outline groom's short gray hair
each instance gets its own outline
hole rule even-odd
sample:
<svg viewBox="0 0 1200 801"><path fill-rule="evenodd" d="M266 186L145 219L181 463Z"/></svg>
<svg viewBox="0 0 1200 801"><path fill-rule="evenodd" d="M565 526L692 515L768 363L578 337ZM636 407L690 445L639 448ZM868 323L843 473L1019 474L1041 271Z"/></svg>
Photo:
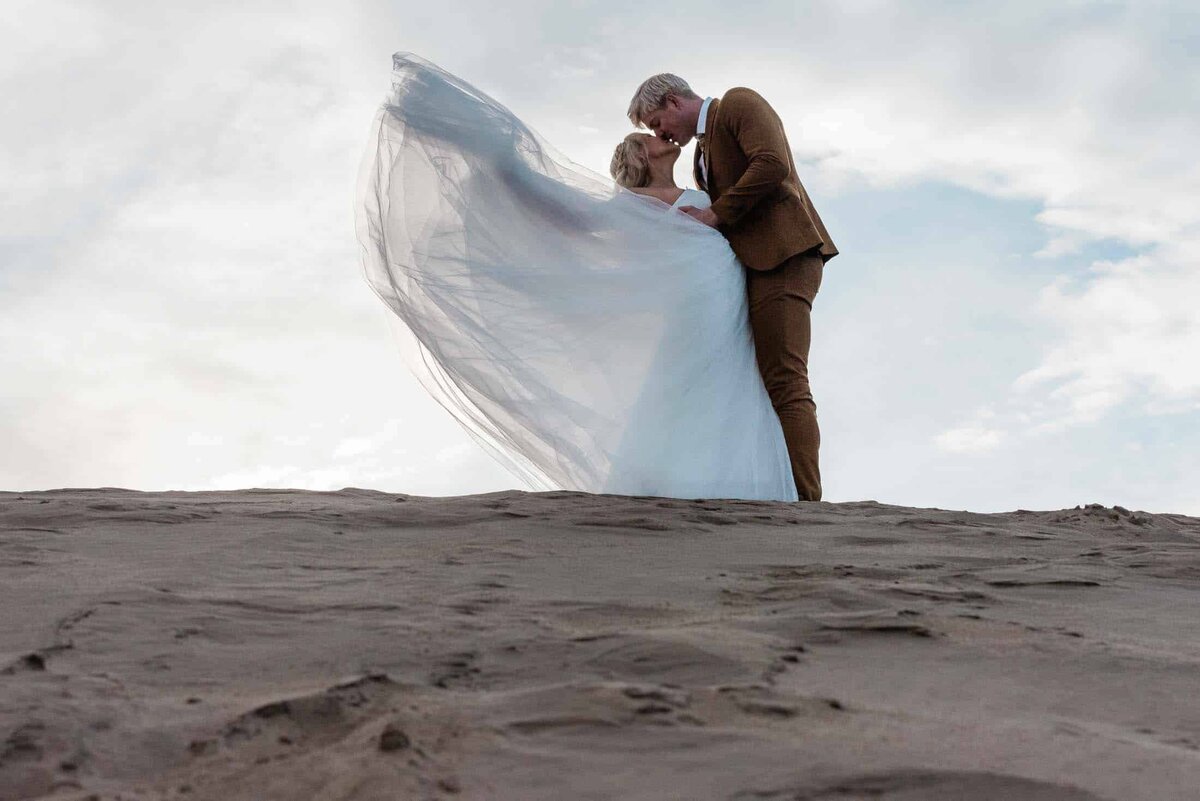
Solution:
<svg viewBox="0 0 1200 801"><path fill-rule="evenodd" d="M643 118L664 105L669 94L687 98L699 98L684 79L671 73L661 73L646 79L637 89L629 106L628 115L636 127L644 127Z"/></svg>

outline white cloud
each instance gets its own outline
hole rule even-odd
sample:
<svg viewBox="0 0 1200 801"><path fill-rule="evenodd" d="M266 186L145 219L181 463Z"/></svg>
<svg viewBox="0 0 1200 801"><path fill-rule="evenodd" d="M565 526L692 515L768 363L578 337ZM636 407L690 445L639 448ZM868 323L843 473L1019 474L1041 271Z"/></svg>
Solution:
<svg viewBox="0 0 1200 801"><path fill-rule="evenodd" d="M1027 394L1049 388L1048 400L1056 407L1048 424L1092 422L1126 400L1137 400L1147 415L1200 408L1200 287L1200 271L1185 259L1165 248L1153 253L1116 262L1098 262L1083 282L1060 280L1045 289L1039 301L1040 309L1061 327L1060 341L1048 350L1040 365L1019 377L1016 387Z"/></svg>
<svg viewBox="0 0 1200 801"><path fill-rule="evenodd" d="M434 457L435 461L442 464L460 462L467 456L475 451L472 443L459 443L439 450Z"/></svg>
<svg viewBox="0 0 1200 801"><path fill-rule="evenodd" d="M936 446L945 452L973 454L983 453L993 450L1000 445L1003 438L1001 431L977 426L968 426L948 430L938 435L935 439Z"/></svg>
<svg viewBox="0 0 1200 801"><path fill-rule="evenodd" d="M376 441L369 437L354 437L344 439L338 443L334 451L333 456L334 460L341 460L356 457L376 450L377 446Z"/></svg>

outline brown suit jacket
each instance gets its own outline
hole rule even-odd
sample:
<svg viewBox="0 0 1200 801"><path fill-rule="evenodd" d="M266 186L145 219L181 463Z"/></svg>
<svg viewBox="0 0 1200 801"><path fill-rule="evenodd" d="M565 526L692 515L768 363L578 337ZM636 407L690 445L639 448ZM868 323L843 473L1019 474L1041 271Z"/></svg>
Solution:
<svg viewBox="0 0 1200 801"><path fill-rule="evenodd" d="M707 191L713 201L712 208L718 219L718 226L745 267L756 270L770 270L794 255L817 248L826 262L838 252L797 176L795 164L780 118L766 101L753 90L738 87L730 90L720 99L709 104L704 141L697 144L694 159L694 177L698 186ZM703 148L708 174L707 183L699 169L699 158Z"/></svg>

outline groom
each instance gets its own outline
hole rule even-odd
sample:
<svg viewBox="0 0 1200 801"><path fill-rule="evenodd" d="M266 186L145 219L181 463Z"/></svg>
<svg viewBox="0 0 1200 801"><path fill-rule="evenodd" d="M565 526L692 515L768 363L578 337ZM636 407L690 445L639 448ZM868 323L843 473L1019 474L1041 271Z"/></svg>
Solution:
<svg viewBox="0 0 1200 801"><path fill-rule="evenodd" d="M780 118L762 97L748 88L732 88L721 99L699 97L682 78L665 72L647 79L636 91L627 113L636 127L649 127L657 137L684 146L695 136L694 179L712 200L711 208L682 207L692 217L721 231L746 269L750 320L760 373L782 426L800 500L819 501L822 495L818 457L820 434L807 369L811 337L811 308L822 279L823 264L838 253L799 179Z"/></svg>

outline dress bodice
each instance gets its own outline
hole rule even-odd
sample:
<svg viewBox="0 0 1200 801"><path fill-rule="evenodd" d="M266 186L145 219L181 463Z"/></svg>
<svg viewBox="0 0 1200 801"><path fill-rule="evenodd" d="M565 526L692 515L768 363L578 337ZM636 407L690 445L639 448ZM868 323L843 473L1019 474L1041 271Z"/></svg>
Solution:
<svg viewBox="0 0 1200 801"><path fill-rule="evenodd" d="M711 206L711 200L706 192L695 189L685 189L672 206L673 210L685 206L694 206L700 208L706 208Z"/></svg>

